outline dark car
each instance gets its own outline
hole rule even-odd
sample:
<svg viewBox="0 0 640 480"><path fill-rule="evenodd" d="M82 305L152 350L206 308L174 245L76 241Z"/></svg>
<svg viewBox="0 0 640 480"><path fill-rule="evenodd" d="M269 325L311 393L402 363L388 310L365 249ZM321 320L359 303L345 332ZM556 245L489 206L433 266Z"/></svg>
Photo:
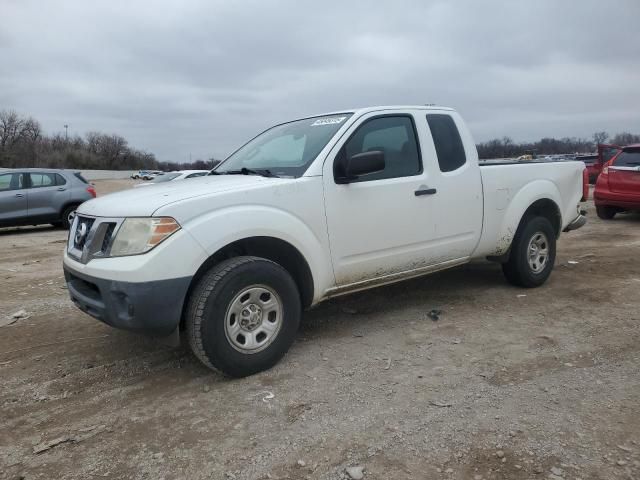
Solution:
<svg viewBox="0 0 640 480"><path fill-rule="evenodd" d="M72 222L77 207L85 201L96 197L96 190L82 176L80 172L54 169L14 169L10 170L0 170L0 227L24 225L51 224L68 228Z"/></svg>

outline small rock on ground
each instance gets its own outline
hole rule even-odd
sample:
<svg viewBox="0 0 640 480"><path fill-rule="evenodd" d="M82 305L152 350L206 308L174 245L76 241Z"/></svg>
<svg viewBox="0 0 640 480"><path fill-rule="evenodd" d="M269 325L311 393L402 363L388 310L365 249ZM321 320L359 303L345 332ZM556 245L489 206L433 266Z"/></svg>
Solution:
<svg viewBox="0 0 640 480"><path fill-rule="evenodd" d="M353 480L361 480L364 478L363 467L361 466L355 466L353 467L348 467L346 470L347 475Z"/></svg>

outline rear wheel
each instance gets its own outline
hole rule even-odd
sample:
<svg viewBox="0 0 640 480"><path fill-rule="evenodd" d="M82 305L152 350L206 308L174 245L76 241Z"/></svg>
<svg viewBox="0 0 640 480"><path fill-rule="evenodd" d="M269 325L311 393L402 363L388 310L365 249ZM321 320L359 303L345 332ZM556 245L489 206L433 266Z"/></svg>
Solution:
<svg viewBox="0 0 640 480"><path fill-rule="evenodd" d="M601 219L608 220L613 219L617 212L617 209L613 207L600 205L601 206L596 206L596 208L597 216Z"/></svg>
<svg viewBox="0 0 640 480"><path fill-rule="evenodd" d="M192 351L205 365L233 377L244 377L272 367L283 357L295 339L301 316L301 301L297 286L287 271L278 264L263 258L244 256L230 259L215 266L199 281L190 298L186 315L187 337Z"/></svg>
<svg viewBox="0 0 640 480"><path fill-rule="evenodd" d="M544 283L550 275L554 265L556 253L556 240L554 228L547 218L537 216L524 219L514 238L509 259L502 267L505 276L509 282L515 285L528 288L538 287Z"/></svg>

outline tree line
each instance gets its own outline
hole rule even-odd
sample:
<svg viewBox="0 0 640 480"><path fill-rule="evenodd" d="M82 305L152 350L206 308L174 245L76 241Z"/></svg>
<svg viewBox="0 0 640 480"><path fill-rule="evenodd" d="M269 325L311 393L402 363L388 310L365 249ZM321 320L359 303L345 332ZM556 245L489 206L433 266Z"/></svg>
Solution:
<svg viewBox="0 0 640 480"><path fill-rule="evenodd" d="M152 153L131 147L125 138L116 134L106 134L99 132L88 132L83 137L78 135L68 136L59 133L51 135L44 134L40 123L32 117L23 117L13 110L0 110L0 168L23 168L30 167L53 168L121 170L132 170L147 169L152 170L209 169L219 162L212 159L183 163L158 161Z"/></svg>
<svg viewBox="0 0 640 480"><path fill-rule="evenodd" d="M635 143L640 143L640 135L624 132L611 136L606 132L602 131L594 133L591 140L581 138L567 137L559 139L553 138L543 138L536 142L526 142L516 143L509 136L477 144L478 154L481 159L502 158L511 158L526 154L563 154L586 153L594 152L600 143L610 143L616 145L623 146Z"/></svg>
<svg viewBox="0 0 640 480"><path fill-rule="evenodd" d="M106 134L98 132L89 132L83 137L76 135L69 137L61 134L47 135L43 133L40 123L32 117L22 117L13 110L0 110L0 167L9 168L39 167L50 168L125 170L149 169L153 170L212 169L219 161L212 158L186 163L156 161L154 154L131 147L125 138L116 134ZM617 145L626 145L640 142L640 135L623 132L610 137L606 132L595 132L591 140L578 138L544 138L536 142L514 142L509 136L477 144L479 157L483 159L516 157L527 153L544 154L565 154L594 152L598 143L608 142Z"/></svg>

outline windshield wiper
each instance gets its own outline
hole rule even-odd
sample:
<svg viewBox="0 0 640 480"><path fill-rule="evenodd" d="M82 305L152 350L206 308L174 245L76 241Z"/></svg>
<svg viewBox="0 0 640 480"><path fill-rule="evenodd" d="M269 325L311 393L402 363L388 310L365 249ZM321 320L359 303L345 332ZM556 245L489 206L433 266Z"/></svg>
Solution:
<svg viewBox="0 0 640 480"><path fill-rule="evenodd" d="M278 176L274 174L268 169L258 169L260 170L249 169L245 167L240 168L242 169L236 170L232 170L220 172L211 172L211 174L228 175L240 174L245 175L258 175L266 177L271 177L278 178Z"/></svg>

